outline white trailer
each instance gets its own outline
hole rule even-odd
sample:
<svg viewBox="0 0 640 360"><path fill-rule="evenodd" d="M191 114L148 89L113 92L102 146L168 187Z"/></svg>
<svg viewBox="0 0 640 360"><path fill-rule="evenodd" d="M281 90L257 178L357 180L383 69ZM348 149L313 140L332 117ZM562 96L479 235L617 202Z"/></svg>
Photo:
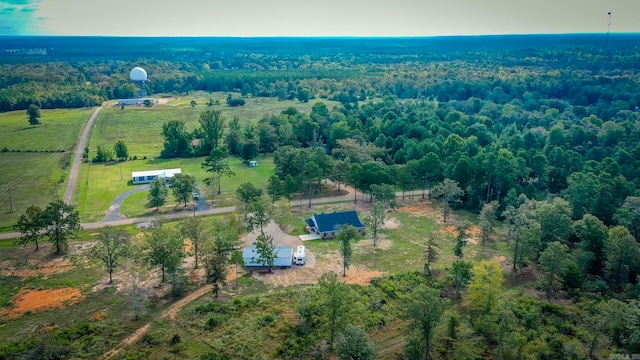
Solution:
<svg viewBox="0 0 640 360"><path fill-rule="evenodd" d="M299 265L304 265L306 261L306 254L305 247L303 246L298 246L296 252L294 253L293 260L294 264Z"/></svg>

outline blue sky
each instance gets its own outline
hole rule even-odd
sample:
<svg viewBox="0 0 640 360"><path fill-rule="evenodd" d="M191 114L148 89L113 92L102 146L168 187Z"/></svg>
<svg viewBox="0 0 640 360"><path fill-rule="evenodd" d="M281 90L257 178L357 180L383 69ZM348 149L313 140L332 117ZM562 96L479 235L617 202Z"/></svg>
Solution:
<svg viewBox="0 0 640 360"><path fill-rule="evenodd" d="M177 1L156 0L0 0L0 35L82 35L123 36L426 36L449 35L557 33L607 32L608 12L613 12L611 32L640 32L640 0L392 0L325 0L321 1L295 0L186 0Z"/></svg>

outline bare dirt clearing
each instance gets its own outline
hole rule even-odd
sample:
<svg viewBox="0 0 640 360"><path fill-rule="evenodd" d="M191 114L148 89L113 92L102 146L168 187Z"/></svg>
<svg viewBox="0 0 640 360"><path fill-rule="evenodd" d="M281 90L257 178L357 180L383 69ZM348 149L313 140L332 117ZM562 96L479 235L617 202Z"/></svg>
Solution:
<svg viewBox="0 0 640 360"><path fill-rule="evenodd" d="M22 288L13 298L15 306L10 308L6 314L7 318L12 319L22 315L28 312L36 312L63 307L70 306L79 302L83 299L83 296L78 288L64 288L52 290L31 290Z"/></svg>
<svg viewBox="0 0 640 360"><path fill-rule="evenodd" d="M383 228L386 229L395 229L399 228L401 224L397 218L389 218L387 219L386 219L383 225Z"/></svg>
<svg viewBox="0 0 640 360"><path fill-rule="evenodd" d="M330 272L334 272L342 274L342 258L340 254L335 253L324 255L317 259L315 255L307 249L307 257L306 264L302 266L294 266L289 269L276 269L270 274L263 274L253 273L254 278L263 282L268 285L283 287L302 284L316 284L323 273ZM341 278L344 282L350 283L366 285L375 277L382 275L382 272L370 270L364 266L356 265L348 269L346 278ZM281 246L291 246L295 247L304 244L298 236L294 236L284 233L273 221L264 229L267 234L272 236L274 240L274 245ZM247 235L247 245L254 245L257 234L251 233ZM392 246L390 241L383 240L378 242L379 248L382 249ZM356 246L372 247L371 241L363 240Z"/></svg>
<svg viewBox="0 0 640 360"><path fill-rule="evenodd" d="M467 230L467 234L471 236L466 240L470 243L474 245L477 245L478 243L481 230L478 226L472 226ZM458 234L454 225L450 225L446 227L445 227L440 230L443 235L446 235L457 236Z"/></svg>
<svg viewBox="0 0 640 360"><path fill-rule="evenodd" d="M0 265L0 276L16 276L24 278L42 276L44 280L50 275L65 272L74 268L74 265L68 259L60 258L56 258L49 261L44 262L40 260L32 259L28 260L25 266L16 266L15 261L3 261Z"/></svg>
<svg viewBox="0 0 640 360"><path fill-rule="evenodd" d="M433 219L441 223L442 215L441 211L433 207L430 200L422 201L418 201L411 205L407 205L399 208L398 211L404 212L416 217L428 217Z"/></svg>

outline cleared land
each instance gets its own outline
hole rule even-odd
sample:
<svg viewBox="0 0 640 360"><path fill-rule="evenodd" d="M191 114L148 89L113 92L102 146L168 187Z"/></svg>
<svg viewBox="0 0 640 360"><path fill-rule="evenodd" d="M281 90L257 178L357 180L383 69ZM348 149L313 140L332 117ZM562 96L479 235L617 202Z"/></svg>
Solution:
<svg viewBox="0 0 640 360"><path fill-rule="evenodd" d="M129 272L121 268L115 273L113 286L107 286L108 276L103 267L89 256L96 232L84 231L71 244L69 254L59 257L49 255L50 244L43 244L39 252L33 253L33 246L23 248L12 245L10 241L0 241L0 263L5 270L0 273L0 323L2 327L0 341L7 342L30 336L46 327L53 332L73 328L79 337L74 343L88 356L96 358L117 346L123 356L137 354L154 358L175 350L187 357L196 357L210 349L207 345L212 334L203 330L193 331L185 329L201 329L206 317L194 315L193 310L196 305L210 303L211 295L205 295L175 314L175 320L169 321L162 316L177 300L170 297L168 283L160 286L159 271L141 269L142 286L148 297L146 313L141 320L132 321L131 301L127 294ZM445 237L442 244L443 259L436 264L434 271L441 271L454 261L451 250L453 242L447 228L458 220L474 217L464 212L456 212L448 224L440 224L440 203L405 199L397 213L390 213L378 246L374 248L370 240L364 239L355 245L353 262L346 281L350 283L366 284L377 275L422 269L421 234L432 229L443 229ZM313 266L282 270L275 270L274 274L245 274L240 279L240 288L233 288L234 273L230 272L229 285L223 287L222 301L240 295L259 295L263 298L257 311L277 314L275 324L292 324L296 318L293 313L281 312L282 304L297 300L289 292L293 285L314 283L323 272L341 270L341 258L336 240L305 241L308 251L314 255L316 260ZM350 202L316 205L311 208L295 206L289 211L284 201L274 217L284 231L275 230L284 238L294 228L287 223L300 223L312 212L325 212L356 208L362 217L368 216L370 204L359 201L356 205ZM502 242L489 244L485 253L480 253L480 246L471 241L466 250L468 257L474 260L505 255ZM193 260L190 255L183 264L188 273L189 282L187 293L200 289L205 283L202 269L192 273ZM385 344L402 340L402 327L395 324L396 318L384 331L376 334L376 339ZM256 328L251 342L257 339L269 339L275 342L282 342L287 333L273 333L271 326ZM231 317L215 333L232 333L248 319ZM119 343L143 327L143 335L128 347L120 348ZM168 340L177 332L186 346L171 350ZM131 225L128 229L134 236L134 243L144 244L142 233ZM46 306L40 306L44 297L56 300ZM147 345L148 340L159 339L158 345ZM264 295L270 290L277 290L271 295ZM398 353L391 351L391 358Z"/></svg>

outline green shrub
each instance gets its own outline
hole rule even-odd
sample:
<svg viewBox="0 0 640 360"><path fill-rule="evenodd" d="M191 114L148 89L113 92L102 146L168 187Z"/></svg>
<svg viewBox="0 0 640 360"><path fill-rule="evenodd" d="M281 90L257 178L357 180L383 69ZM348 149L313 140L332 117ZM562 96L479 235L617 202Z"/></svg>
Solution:
<svg viewBox="0 0 640 360"><path fill-rule="evenodd" d="M151 346L155 346L160 344L161 342L156 334L147 333L142 336L142 337L140 341L141 344Z"/></svg>
<svg viewBox="0 0 640 360"><path fill-rule="evenodd" d="M257 323L258 326L263 327L270 325L272 323L276 320L276 316L273 314L267 314L258 318Z"/></svg>
<svg viewBox="0 0 640 360"><path fill-rule="evenodd" d="M220 318L216 315L214 315L210 317L205 324L204 329L210 331L217 327L220 323Z"/></svg>

